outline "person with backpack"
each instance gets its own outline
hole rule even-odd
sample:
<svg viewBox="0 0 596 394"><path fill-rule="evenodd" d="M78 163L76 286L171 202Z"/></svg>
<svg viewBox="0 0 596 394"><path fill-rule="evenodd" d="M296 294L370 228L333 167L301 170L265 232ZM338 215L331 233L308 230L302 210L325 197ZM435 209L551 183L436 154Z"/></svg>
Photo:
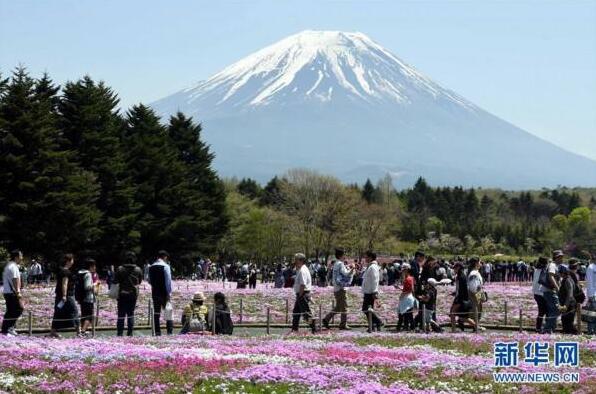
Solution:
<svg viewBox="0 0 596 394"><path fill-rule="evenodd" d="M542 333L542 329L544 317L547 312L547 305L546 301L544 297L544 293L543 286L539 282L539 280L548 263L547 257L539 257L534 270L533 276L532 287L533 295L537 305L538 310L538 314L536 320L536 332Z"/></svg>
<svg viewBox="0 0 596 394"><path fill-rule="evenodd" d="M202 292L198 292L193 295L192 301L184 309L181 319L182 328L180 334L185 335L183 334L202 332L207 328L208 308L204 305L205 297Z"/></svg>
<svg viewBox="0 0 596 394"><path fill-rule="evenodd" d="M336 261L333 266L332 271L332 281L334 289L334 294L335 302L334 309L325 316L322 322L325 328L329 330L329 323L332 317L336 314L340 313L340 321L339 330L347 330L351 329L347 325L347 308L346 287L350 286L353 278L353 267L347 267L343 261L345 253L343 249L339 248L335 250Z"/></svg>
<svg viewBox="0 0 596 394"><path fill-rule="evenodd" d="M214 293L214 306L208 315L208 321L207 323L210 331L214 331L216 335L232 335L233 331L233 323L231 317L231 312L227 304L225 295L220 292ZM213 327L214 316L212 315L215 311L215 330Z"/></svg>
<svg viewBox="0 0 596 394"><path fill-rule="evenodd" d="M81 314L81 328L79 337L84 338L88 337L87 331L91 325L94 318L95 288L92 277L92 273L96 271L96 261L91 258L87 258L84 262L82 268L77 273L75 287L75 300L79 303Z"/></svg>
<svg viewBox="0 0 596 394"><path fill-rule="evenodd" d="M59 330L69 329L75 327L78 336L80 333L80 325L77 304L74 293L76 280L73 275L72 268L75 262L73 254L66 254L63 259L63 262L56 275L55 303L54 308L54 313L51 328L50 336L56 338L60 338Z"/></svg>
<svg viewBox="0 0 596 394"><path fill-rule="evenodd" d="M119 288L117 299L117 335L122 337L124 330L124 320L127 319L127 336L132 336L134 329L134 317L139 291L139 286L142 282L143 278L143 272L140 267L136 264L137 258L134 252L129 251L125 255L124 265L119 266L115 274L115 284L118 284Z"/></svg>
<svg viewBox="0 0 596 394"><path fill-rule="evenodd" d="M21 291L22 287L19 265L23 259L23 253L19 250L13 250L10 254L10 259L4 268L3 273L3 294L6 304L6 309L3 320L1 330L2 334L9 336L18 336L15 328L17 321L22 314L24 308Z"/></svg>
<svg viewBox="0 0 596 394"><path fill-rule="evenodd" d="M576 307L577 303L574 295L576 286L572 278L571 279L569 268L564 265L559 265L558 270L561 279L558 293L558 297L560 301L559 311L561 312L561 320L563 333L570 334L577 334L577 331L574 325L574 323L576 312Z"/></svg>
<svg viewBox="0 0 596 394"><path fill-rule="evenodd" d="M171 269L169 263L169 253L164 250L158 251L158 259L150 266L149 273L149 279L152 290L152 298L154 310L154 327L156 337L161 335L160 319L162 311L165 313L167 335L173 335L173 325L172 306L170 300L172 289Z"/></svg>

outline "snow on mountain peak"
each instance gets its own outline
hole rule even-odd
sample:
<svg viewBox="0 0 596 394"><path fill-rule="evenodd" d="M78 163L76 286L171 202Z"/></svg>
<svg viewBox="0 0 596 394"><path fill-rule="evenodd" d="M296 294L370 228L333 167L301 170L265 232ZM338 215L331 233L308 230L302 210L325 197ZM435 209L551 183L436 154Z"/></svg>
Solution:
<svg viewBox="0 0 596 394"><path fill-rule="evenodd" d="M308 30L287 37L248 56L227 67L207 80L199 83L185 90L188 105L196 105L217 112L223 107L236 109L267 105L275 102L284 104L309 101L324 103L336 98L369 103L389 103L408 104L417 99L424 98L433 100L444 99L467 108L474 106L454 93L439 86L361 32L322 31Z"/></svg>

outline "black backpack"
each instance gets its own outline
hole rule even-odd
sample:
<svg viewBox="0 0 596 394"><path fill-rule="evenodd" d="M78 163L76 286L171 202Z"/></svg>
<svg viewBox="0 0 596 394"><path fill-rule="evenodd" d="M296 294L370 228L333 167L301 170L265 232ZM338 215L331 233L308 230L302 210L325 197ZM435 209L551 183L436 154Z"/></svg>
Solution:
<svg viewBox="0 0 596 394"><path fill-rule="evenodd" d="M88 273L89 272L85 272L83 273L77 273L75 284L75 290L74 292L75 300L80 303L86 298L87 292L85 288L85 278Z"/></svg>
<svg viewBox="0 0 596 394"><path fill-rule="evenodd" d="M574 290L573 294L574 298L578 304L584 304L582 303L586 300L586 296L585 294L578 283L574 283Z"/></svg>

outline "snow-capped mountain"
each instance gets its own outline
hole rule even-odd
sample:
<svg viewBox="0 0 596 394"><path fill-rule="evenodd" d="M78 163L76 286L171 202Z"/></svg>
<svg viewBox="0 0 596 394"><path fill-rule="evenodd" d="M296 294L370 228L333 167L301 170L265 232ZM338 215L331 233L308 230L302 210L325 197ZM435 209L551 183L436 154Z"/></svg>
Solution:
<svg viewBox="0 0 596 394"><path fill-rule="evenodd" d="M225 175L249 176L263 181L292 167L309 167L332 173L345 180L363 182L367 177L376 178L392 173L398 186L406 186L419 176L424 176L435 184L456 184L518 188L564 185L596 185L596 162L565 151L493 116L455 93L442 87L363 34L332 31L304 31L281 40L227 67L210 78L152 104L153 108L164 117L181 111L203 122L205 137L216 153L216 168Z"/></svg>

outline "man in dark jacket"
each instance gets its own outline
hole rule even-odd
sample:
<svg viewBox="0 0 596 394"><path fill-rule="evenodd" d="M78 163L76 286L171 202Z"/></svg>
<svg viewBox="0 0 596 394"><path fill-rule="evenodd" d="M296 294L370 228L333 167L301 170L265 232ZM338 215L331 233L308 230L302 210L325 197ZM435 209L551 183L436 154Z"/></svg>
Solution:
<svg viewBox="0 0 596 394"><path fill-rule="evenodd" d="M171 282L171 270L169 264L169 256L168 252L162 250L158 252L158 259L149 267L149 279L152 290L152 298L154 309L154 321L155 335L161 336L160 318L162 309L164 311L166 320L166 327L168 335L173 334L173 324L172 307L170 303L170 297L172 289Z"/></svg>
<svg viewBox="0 0 596 394"><path fill-rule="evenodd" d="M143 276L143 272L136 264L136 254L128 251L125 255L125 262L117 270L115 274L115 283L119 283L119 291L117 303L117 335L122 337L124 329L124 319L127 319L127 336L132 336L134 328L134 315L139 292L138 287L142 281Z"/></svg>
<svg viewBox="0 0 596 394"><path fill-rule="evenodd" d="M575 283L571 277L568 267L564 265L560 265L558 269L561 279L558 295L560 304L559 309L561 313L561 320L563 333L572 334L577 334L577 331L574 325L574 321L576 313L576 301L574 296L575 290Z"/></svg>

